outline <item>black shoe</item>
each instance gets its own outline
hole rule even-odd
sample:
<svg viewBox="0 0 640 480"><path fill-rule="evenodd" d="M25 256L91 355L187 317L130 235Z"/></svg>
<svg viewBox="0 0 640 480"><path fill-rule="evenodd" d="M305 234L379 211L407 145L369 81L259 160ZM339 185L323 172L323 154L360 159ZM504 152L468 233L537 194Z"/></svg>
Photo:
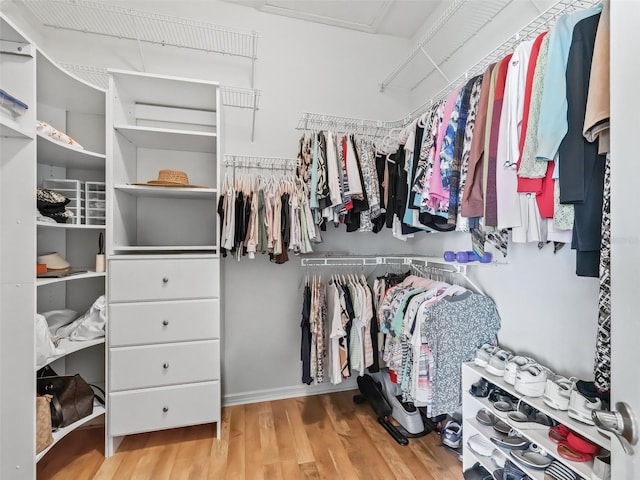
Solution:
<svg viewBox="0 0 640 480"><path fill-rule="evenodd" d="M470 389L470 392L473 396L481 398L487 397L489 395L492 385L484 379L481 379L474 383L473 383Z"/></svg>

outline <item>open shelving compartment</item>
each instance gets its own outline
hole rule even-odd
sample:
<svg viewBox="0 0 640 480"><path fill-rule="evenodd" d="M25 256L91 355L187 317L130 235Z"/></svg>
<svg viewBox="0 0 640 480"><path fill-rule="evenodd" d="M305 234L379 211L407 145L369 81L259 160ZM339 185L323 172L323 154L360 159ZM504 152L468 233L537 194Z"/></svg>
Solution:
<svg viewBox="0 0 640 480"><path fill-rule="evenodd" d="M84 148L78 148L62 142L42 131L38 131L36 137L35 174L36 186L59 190L69 198L73 197L75 220L62 223L35 222L36 232L36 256L57 251L77 273L66 276L35 279L36 293L35 311L39 313L68 309L75 311L78 317L85 313L106 290L106 272L95 272L96 255L99 247L99 238L107 229L107 225L87 225L84 207L86 183L104 184L106 177L106 91L89 84L65 71L38 49L37 54L37 120L44 122L78 142ZM88 383L104 387L106 379L105 358L105 337L84 341L71 341L63 338L59 344L60 353L46 361L58 375L80 375ZM104 422L100 417L105 414L105 407L96 403L91 415L53 433L54 444L35 456L36 463L60 440L74 430L89 423ZM44 365L35 365L36 370Z"/></svg>
<svg viewBox="0 0 640 480"><path fill-rule="evenodd" d="M109 69L111 77L112 129L111 135L113 187L107 191L108 212L112 215L113 225L107 244L109 254L133 254L165 252L194 252L217 253L217 216L216 212L218 175L217 164L220 91L218 83ZM187 174L188 184L171 186L151 185L146 182L159 179L161 170L176 170Z"/></svg>
<svg viewBox="0 0 640 480"><path fill-rule="evenodd" d="M464 440L463 463L465 469L471 467L475 461L480 461L490 472L496 468L489 457L484 457L474 454L466 444L469 437L475 434L480 434L488 440L493 436L499 436L492 427L481 425L475 418L477 411L483 408L487 409L499 418L491 402L486 398L475 397L468 392L472 383L482 378L493 384L562 424L578 434L600 446L604 450L611 451L611 440L599 432L598 428L577 421L569 417L566 411L555 410L547 406L543 401L542 397L530 397L519 394L512 385L507 384L503 378L488 374L484 368L476 366L471 362L462 365L463 377L463 409L464 425L463 430ZM522 428L517 431L527 439L568 467L582 478L591 478L593 462L574 462L561 457L556 451L557 445L548 438L548 428L538 429L528 429ZM496 446L495 448L501 452L532 478L543 480L545 471L528 468L520 463L510 455L508 449L503 449Z"/></svg>

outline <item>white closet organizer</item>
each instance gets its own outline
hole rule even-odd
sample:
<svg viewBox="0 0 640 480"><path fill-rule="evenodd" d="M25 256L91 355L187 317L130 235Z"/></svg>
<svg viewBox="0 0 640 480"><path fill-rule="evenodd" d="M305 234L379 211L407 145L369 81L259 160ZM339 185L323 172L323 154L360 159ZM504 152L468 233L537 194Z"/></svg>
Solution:
<svg viewBox="0 0 640 480"><path fill-rule="evenodd" d="M34 347L35 313L54 309L69 308L82 313L87 310L98 296L105 293L105 273L93 273L98 244L98 234L107 227L78 224L53 224L37 222L35 190L46 179L71 179L81 181L105 181L105 128L106 92L89 85L60 69L0 13L0 87L26 104L28 108L22 116L15 116L0 107L0 280L0 374L6 387L0 390L0 478L35 479L35 464L49 449L35 455L35 419L36 369L44 365L36 365ZM105 384L104 338L87 342L61 342L59 355L46 361L60 374L79 374L91 383ZM88 271L80 275L58 278L36 279L35 267L37 254L58 251L74 268ZM77 140L85 149L72 149L46 136L36 133L36 120L42 120ZM103 407L96 407L92 415L54 433L54 444L65 435L106 412Z"/></svg>
<svg viewBox="0 0 640 480"><path fill-rule="evenodd" d="M0 377L3 383L0 392L0 478L35 478L35 351L34 347L35 277L34 263L36 232L34 217L36 202L34 191L36 180L36 61L35 46L0 14L0 87L29 106L24 115L16 117L0 106Z"/></svg>
<svg viewBox="0 0 640 480"><path fill-rule="evenodd" d="M84 149L73 148L39 132L37 136L37 184L75 198L74 219L64 224L37 222L37 255L57 251L80 273L60 278L40 278L36 279L38 312L68 308L81 314L88 310L98 297L105 294L105 272L95 272L95 257L98 251L98 236L106 230L106 225L86 225L83 210L83 182L104 182L106 165L105 144L106 91L88 84L60 68L39 50L37 56L37 117L80 143ZM87 382L101 386L105 386L105 337L99 339L84 341L61 341L58 348L63 352L41 365L36 365L36 369L49 364L59 374L80 374ZM105 408L96 401L92 414L69 426L54 432L54 444L36 456L36 461L40 460L55 443L74 430L97 417L105 414ZM74 185L74 195L69 195L64 189L68 185Z"/></svg>
<svg viewBox="0 0 640 480"><path fill-rule="evenodd" d="M217 205L220 158L220 91L217 83L110 69L109 161L110 169L107 184L107 223L113 225L107 243L109 280L108 385L109 406L107 455L113 455L125 435L190 425L216 422L220 437L220 286ZM187 174L189 183L184 186L159 186L146 183L159 177L160 170L178 170Z"/></svg>
<svg viewBox="0 0 640 480"><path fill-rule="evenodd" d="M566 411L561 411L550 408L543 402L542 397L524 397L501 378L488 374L484 369L471 363L462 365L463 379L463 470L471 468L476 462L480 462L487 470L492 471L497 468L490 458L474 454L467 445L467 441L472 435L480 434L488 440L497 434L492 427L482 425L475 418L476 414L480 409L485 408L495 414L492 403L486 398L479 398L470 394L469 390L472 384L482 378L495 385L552 418L589 440L599 445L602 449L610 451L611 447L610 439L601 434L596 427L587 425L570 418ZM519 433L575 472L583 478L590 479L594 462L573 462L562 457L556 453L557 445L548 438L548 428L543 429L521 429ZM519 463L509 455L509 451L496 446L495 448L517 465L533 479L540 480L544 479L544 471L528 468Z"/></svg>

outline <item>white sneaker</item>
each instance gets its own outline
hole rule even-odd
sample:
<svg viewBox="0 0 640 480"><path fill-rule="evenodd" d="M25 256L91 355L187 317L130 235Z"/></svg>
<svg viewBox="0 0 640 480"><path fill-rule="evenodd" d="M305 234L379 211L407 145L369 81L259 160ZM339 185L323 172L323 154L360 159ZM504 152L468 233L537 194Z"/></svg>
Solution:
<svg viewBox="0 0 640 480"><path fill-rule="evenodd" d="M545 404L554 409L564 411L568 410L571 392L573 389L573 382L565 377L560 376L556 376L553 378L547 378L543 400Z"/></svg>
<svg viewBox="0 0 640 480"><path fill-rule="evenodd" d="M489 360L485 368L485 369L489 374L501 377L504 376L505 370L507 363L513 356L513 354L505 350L499 350L492 355Z"/></svg>
<svg viewBox="0 0 640 480"><path fill-rule="evenodd" d="M517 372L518 369L527 365L537 363L533 358L522 356L513 356L507 363L504 374L504 382L514 386Z"/></svg>
<svg viewBox="0 0 640 480"><path fill-rule="evenodd" d="M445 426L442 432L441 440L443 444L451 448L455 449L459 447L462 435L462 427L458 422L454 421L449 421Z"/></svg>
<svg viewBox="0 0 640 480"><path fill-rule="evenodd" d="M580 392L575 389L571 391L568 410L568 416L573 419L588 425L595 425L591 413L592 411L601 409L602 403L599 398L591 398L583 396Z"/></svg>
<svg viewBox="0 0 640 480"><path fill-rule="evenodd" d="M476 352L474 360L474 364L481 367L486 367L492 355L499 350L498 346L487 344L483 344Z"/></svg>
<svg viewBox="0 0 640 480"><path fill-rule="evenodd" d="M538 397L543 395L545 391L546 381L548 377L548 370L538 364L530 364L518 369L514 386L517 392L525 396L534 397Z"/></svg>

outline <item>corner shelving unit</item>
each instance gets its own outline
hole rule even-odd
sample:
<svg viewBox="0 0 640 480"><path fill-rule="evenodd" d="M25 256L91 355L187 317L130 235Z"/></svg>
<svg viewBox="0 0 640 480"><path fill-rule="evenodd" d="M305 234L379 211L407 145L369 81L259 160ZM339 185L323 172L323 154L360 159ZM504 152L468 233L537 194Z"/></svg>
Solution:
<svg viewBox="0 0 640 480"><path fill-rule="evenodd" d="M50 451L50 447L35 455L35 420L36 370L44 365L36 365L34 319L37 312L66 309L84 313L105 290L106 273L90 272L62 278L36 278L35 261L37 255L57 251L74 267L94 265L99 234L107 230L107 225L86 225L81 222L62 224L36 221L36 187L42 186L45 180L73 180L78 186L82 182L104 182L106 165L105 138L106 92L74 77L57 66L4 16L0 13L0 52L1 88L28 106L22 115L15 115L0 107L0 297L0 376L12 389L0 389L0 478L33 479L36 475L36 463ZM47 360L58 374L79 374L91 384L105 384L105 338L83 342L60 341L60 354ZM80 142L85 149L72 148L36 131L37 121L43 121ZM104 414L106 409L97 405L92 415L54 433L54 443L80 426ZM79 194L75 201L83 202Z"/></svg>
<svg viewBox="0 0 640 480"><path fill-rule="evenodd" d="M71 147L39 132L36 137L36 157L34 161L37 167L36 181L38 186L51 179L70 181L83 186L85 182L104 182L106 170L106 92L71 75L57 65L42 52L37 51L37 113L39 121L43 121L77 141L84 149ZM106 272L93 272L98 245L98 236L108 230L108 225L88 225L84 216L84 188L77 188L75 223L56 224L40 221L34 222L37 230L37 248L34 256L49 252L58 252L70 263L72 268L87 271L58 278L36 278L36 312L63 309L72 309L80 314L88 310L97 298L106 293ZM45 362L61 375L78 373L90 384L105 384L105 337L96 340L72 342L63 339L58 346L63 352ZM104 414L106 410L103 406L95 404L93 414L53 433L54 444L77 428ZM36 462L43 458L51 447L35 456ZM43 365L35 365L34 371Z"/></svg>

